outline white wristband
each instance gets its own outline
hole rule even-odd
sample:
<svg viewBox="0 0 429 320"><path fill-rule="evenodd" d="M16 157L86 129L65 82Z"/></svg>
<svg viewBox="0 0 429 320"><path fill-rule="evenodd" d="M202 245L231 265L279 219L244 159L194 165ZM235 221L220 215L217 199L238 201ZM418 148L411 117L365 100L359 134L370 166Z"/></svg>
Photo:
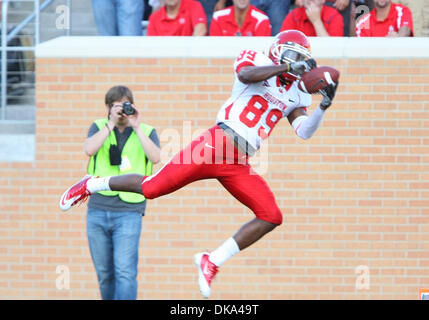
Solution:
<svg viewBox="0 0 429 320"><path fill-rule="evenodd" d="M309 139L313 135L320 125L322 121L325 112L318 107L312 114L310 117L305 115L297 117L292 123L292 126L299 137L303 139Z"/></svg>

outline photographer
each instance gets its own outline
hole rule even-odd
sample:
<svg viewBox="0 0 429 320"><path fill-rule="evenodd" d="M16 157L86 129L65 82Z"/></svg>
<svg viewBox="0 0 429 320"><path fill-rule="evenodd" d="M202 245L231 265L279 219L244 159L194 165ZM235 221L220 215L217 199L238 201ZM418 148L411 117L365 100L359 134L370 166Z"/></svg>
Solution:
<svg viewBox="0 0 429 320"><path fill-rule="evenodd" d="M142 217L145 212L146 202L144 197L136 193L118 192L100 192L91 196L88 204L87 221L87 233L91 255L97 274L102 300L118 299L135 300L137 296L137 279L138 251ZM96 120L90 127L87 139L84 144L84 151L90 158L87 171L90 175L103 177L133 173L148 175L152 174L152 165L160 161L159 139L154 128L141 122L142 115L139 110L135 107L132 92L125 86L114 86L106 93L105 102L108 118Z"/></svg>

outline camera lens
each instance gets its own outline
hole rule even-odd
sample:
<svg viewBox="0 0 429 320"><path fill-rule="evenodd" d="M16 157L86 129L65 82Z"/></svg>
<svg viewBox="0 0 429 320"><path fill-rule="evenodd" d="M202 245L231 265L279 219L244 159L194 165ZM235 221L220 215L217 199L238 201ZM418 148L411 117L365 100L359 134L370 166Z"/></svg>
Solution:
<svg viewBox="0 0 429 320"><path fill-rule="evenodd" d="M125 113L127 115L133 115L135 113L135 109L132 107L131 103L127 102L125 102L122 107L123 109L123 113Z"/></svg>

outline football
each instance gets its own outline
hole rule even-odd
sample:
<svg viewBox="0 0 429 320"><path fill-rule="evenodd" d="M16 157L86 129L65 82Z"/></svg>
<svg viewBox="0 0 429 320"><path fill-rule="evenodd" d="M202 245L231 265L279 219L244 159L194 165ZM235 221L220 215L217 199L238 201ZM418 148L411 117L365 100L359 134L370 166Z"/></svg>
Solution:
<svg viewBox="0 0 429 320"><path fill-rule="evenodd" d="M336 69L332 67L326 66L319 66L321 67L316 67L304 74L302 76L298 84L299 89L307 93L313 94L318 93L320 89L322 89L330 84L338 83L340 72Z"/></svg>

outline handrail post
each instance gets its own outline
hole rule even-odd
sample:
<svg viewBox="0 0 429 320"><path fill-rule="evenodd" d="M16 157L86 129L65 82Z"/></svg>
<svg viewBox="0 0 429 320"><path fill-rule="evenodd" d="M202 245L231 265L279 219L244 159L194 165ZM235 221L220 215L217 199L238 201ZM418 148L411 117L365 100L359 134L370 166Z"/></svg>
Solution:
<svg viewBox="0 0 429 320"><path fill-rule="evenodd" d="M14 38L31 20L35 19L35 22L34 31L35 29L33 50L40 42L40 15L41 11L51 4L53 0L47 0L40 6L40 0L33 0L34 4L33 13L26 18L21 24L16 27L8 34L7 25L7 20L9 0L3 0L1 6L1 15L2 19L1 22L1 34L2 36L0 45L1 59L0 64L1 68L0 85L0 120L4 120L6 116L7 94L7 62L8 42Z"/></svg>
<svg viewBox="0 0 429 320"><path fill-rule="evenodd" d="M6 116L7 92L7 33L7 26L8 4L8 0L4 0L2 3L1 12L2 18L1 25L2 27L1 32L2 36L1 41L1 55L2 53L1 60L1 85L0 114L0 120L4 120Z"/></svg>
<svg viewBox="0 0 429 320"><path fill-rule="evenodd" d="M37 46L39 44L40 40L40 0L34 0L35 18L35 45L33 46Z"/></svg>
<svg viewBox="0 0 429 320"><path fill-rule="evenodd" d="M10 31L7 37L9 43L26 25L27 25L34 19L35 19L37 11L37 6L35 3L34 6L32 13L26 18L17 26ZM45 2L40 5L40 13L41 12L54 1L52 0L46 0ZM40 35L40 31L38 33L36 27L39 31L41 26L37 27L35 26L37 25L34 26L35 30L35 34L37 33L39 37ZM39 24L40 26L40 21L39 22L38 26ZM36 34L34 37L36 38ZM40 1L38 1L39 3L40 4ZM40 38L39 41L40 43ZM39 18L40 19L40 15Z"/></svg>
<svg viewBox="0 0 429 320"><path fill-rule="evenodd" d="M69 36L71 35L72 21L72 12L71 5L72 5L70 0L67 0L66 4L68 9L68 15L69 13L68 21L69 25L67 27L66 31L66 35Z"/></svg>

